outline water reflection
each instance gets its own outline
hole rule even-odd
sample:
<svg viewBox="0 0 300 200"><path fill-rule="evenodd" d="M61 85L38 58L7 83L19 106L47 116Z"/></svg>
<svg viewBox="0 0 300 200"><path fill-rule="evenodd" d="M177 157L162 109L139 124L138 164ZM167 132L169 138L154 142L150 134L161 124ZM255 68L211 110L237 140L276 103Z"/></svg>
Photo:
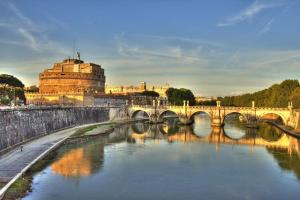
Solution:
<svg viewBox="0 0 300 200"><path fill-rule="evenodd" d="M70 151L64 154L64 156L52 164L51 167L53 171L54 172L60 175L67 177L74 177L87 176L91 175L92 171L92 160L88 159L90 158L86 153L83 148L79 148L71 150ZM103 156L103 151L102 154Z"/></svg>
<svg viewBox="0 0 300 200"><path fill-rule="evenodd" d="M148 141L154 144L160 144L161 141L165 141L169 143L208 143L215 144L216 150L220 150L219 144L258 146L266 146L268 150L278 161L281 167L288 169L287 165L293 165L295 162L300 164L299 140L283 133L279 130L267 124L261 124L260 129L247 129L238 124L235 128L235 123L231 123L229 128L225 129L218 127L211 128L206 126L199 128L204 123L206 119L202 117L195 118L195 124L192 126L179 126L171 120L164 124L150 125L142 122L131 124L130 128L119 128L118 132L123 131L123 134L117 133L119 134L114 133L110 135L102 136L96 140L88 140L75 145L71 148L68 146L62 149L68 149L60 153L62 155L50 166L54 173L67 177L75 177L88 176L98 171L103 164L104 158L104 148L106 143L117 143L125 140L129 143L135 143L144 144ZM280 156L282 151L289 153L293 157L292 162L282 161ZM234 127L235 131L239 130L241 136L237 138L226 132L232 131L231 127ZM208 131L203 134L199 133L199 130ZM293 158L298 157L298 161Z"/></svg>
<svg viewBox="0 0 300 200"><path fill-rule="evenodd" d="M233 139L238 139L244 137L248 130L247 129L245 125L245 120L243 116L239 114L229 114L225 119L225 128L224 126L225 131L227 134L227 136Z"/></svg>
<svg viewBox="0 0 300 200"><path fill-rule="evenodd" d="M200 192L204 199L290 199L298 197L300 193L300 145L299 140L283 133L267 124L262 124L259 129L247 129L240 124L227 122L225 128L211 128L208 120L205 115L198 115L194 118L195 124L191 126L178 126L174 120L168 120L164 123L155 125L144 123L137 123L125 125L118 128L112 133L66 145L59 149L57 157L52 164L35 177L33 181L33 191L24 199L41 199L45 200L56 199L131 199L194 199ZM267 194L265 190L266 184L272 193ZM53 173L43 173L48 170ZM291 180L291 175L296 178ZM232 133L233 128L236 133Z"/></svg>
<svg viewBox="0 0 300 200"><path fill-rule="evenodd" d="M263 138L268 141L278 141L284 134L281 130L273 126L268 125L270 124L265 123L261 123L257 132L257 134L261 136Z"/></svg>
<svg viewBox="0 0 300 200"><path fill-rule="evenodd" d="M105 145L120 142L124 140L128 134L129 129L125 128L117 128L118 134L114 133L109 135L102 135L95 137L72 141L59 150L59 154L57 159L51 164L51 168L54 173L65 177L76 178L87 176L89 176L99 171L103 165L104 159L104 149Z"/></svg>
<svg viewBox="0 0 300 200"><path fill-rule="evenodd" d="M193 130L196 135L200 136L204 136L210 134L212 130L211 131L210 121L210 117L205 113L200 113L193 116L193 120L194 122L192 126L193 126Z"/></svg>

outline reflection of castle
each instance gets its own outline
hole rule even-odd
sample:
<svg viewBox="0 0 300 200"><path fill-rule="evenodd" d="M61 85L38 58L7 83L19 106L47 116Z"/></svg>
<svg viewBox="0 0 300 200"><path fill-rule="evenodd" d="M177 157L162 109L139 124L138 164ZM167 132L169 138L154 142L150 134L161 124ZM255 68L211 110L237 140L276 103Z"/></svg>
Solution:
<svg viewBox="0 0 300 200"><path fill-rule="evenodd" d="M106 85L105 88L105 93L108 94L119 94L126 95L134 93L140 93L146 91L153 91L157 92L160 96L161 97L166 97L166 92L169 88L169 85L167 84L160 86L147 86L146 82L141 82L139 86L110 86Z"/></svg>
<svg viewBox="0 0 300 200"><path fill-rule="evenodd" d="M66 144L63 148L58 159L51 164L51 168L54 173L65 177L78 178L84 176L89 176L93 174L98 172L102 168L104 160L104 152L105 144L109 143L110 144L123 142L128 134L128 128L120 128L116 127L114 132L108 135L98 135L96 140L94 137L76 140L75 145L72 141L70 144Z"/></svg>
<svg viewBox="0 0 300 200"><path fill-rule="evenodd" d="M104 146L101 142L99 143L93 143L93 141L84 141L80 146L65 152L62 156L51 165L51 168L54 173L67 177L75 177L88 176L98 171L103 162L104 150Z"/></svg>
<svg viewBox="0 0 300 200"><path fill-rule="evenodd" d="M56 173L66 177L72 177L89 176L91 173L91 165L93 165L89 159L88 160L82 147L77 149L74 149L65 154L62 158L55 162L51 165L52 170Z"/></svg>
<svg viewBox="0 0 300 200"><path fill-rule="evenodd" d="M105 79L104 70L101 66L96 64L90 63L86 63L79 58L77 59L66 59L59 63L55 63L51 69L47 69L39 75L39 92L26 92L27 103L32 104L73 104L88 105L93 104L93 98L97 95L104 94Z"/></svg>

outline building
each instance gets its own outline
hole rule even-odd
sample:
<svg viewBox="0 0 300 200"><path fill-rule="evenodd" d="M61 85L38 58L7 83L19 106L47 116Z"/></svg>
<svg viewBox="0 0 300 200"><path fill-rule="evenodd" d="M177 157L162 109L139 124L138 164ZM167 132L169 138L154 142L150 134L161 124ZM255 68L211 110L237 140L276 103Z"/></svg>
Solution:
<svg viewBox="0 0 300 200"><path fill-rule="evenodd" d="M197 96L196 95L195 100L197 103L206 102L217 100L217 98L213 97L205 97L201 96Z"/></svg>
<svg viewBox="0 0 300 200"><path fill-rule="evenodd" d="M105 89L105 80L104 69L100 65L92 63L86 63L80 59L79 55L77 59L66 59L61 62L54 64L51 69L47 69L39 75L39 88L38 92L27 91L25 94L27 100L27 104L58 104L81 105L94 105L94 98L99 95L104 95Z"/></svg>
<svg viewBox="0 0 300 200"><path fill-rule="evenodd" d="M165 98L166 96L166 91L171 87L167 84L160 86L147 86L146 82L141 82L140 85L136 86L110 86L106 85L105 88L105 93L108 94L109 94L128 95L136 93L141 93L145 91L153 91L157 92L160 96Z"/></svg>

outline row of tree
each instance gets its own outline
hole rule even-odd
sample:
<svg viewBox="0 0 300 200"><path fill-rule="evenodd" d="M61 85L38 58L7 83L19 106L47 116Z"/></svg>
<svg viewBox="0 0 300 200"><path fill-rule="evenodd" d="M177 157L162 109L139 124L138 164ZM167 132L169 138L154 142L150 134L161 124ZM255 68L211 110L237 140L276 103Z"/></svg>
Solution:
<svg viewBox="0 0 300 200"><path fill-rule="evenodd" d="M294 108L300 108L300 86L298 80L286 80L279 84L275 84L268 88L257 92L244 94L245 95L231 96L226 96L223 98L217 98L222 101L222 105L227 106L251 106L253 100L255 102L256 106L261 107L287 107L289 101L292 101Z"/></svg>

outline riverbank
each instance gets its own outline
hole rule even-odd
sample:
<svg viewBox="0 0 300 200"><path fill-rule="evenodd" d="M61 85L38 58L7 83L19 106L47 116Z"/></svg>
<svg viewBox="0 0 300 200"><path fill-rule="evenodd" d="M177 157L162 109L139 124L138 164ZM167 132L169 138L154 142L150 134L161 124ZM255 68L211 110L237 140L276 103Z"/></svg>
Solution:
<svg viewBox="0 0 300 200"><path fill-rule="evenodd" d="M5 154L0 156L0 179L5 180L5 184L0 191L0 199L4 198L4 195L14 183L16 183L13 188L13 193L18 187L22 189L23 185L22 183L23 177L30 168L31 168L37 163L44 158L51 152L55 149L59 147L65 141L77 132L81 131L81 137L84 137L85 134L90 135L95 135L97 131L98 131L98 134L104 133L110 130L105 129L100 132L102 130L95 130L98 126L105 125L115 126L120 124L134 122L134 120L125 120L123 121L110 121L83 125L60 131L51 134L35 140L24 144L23 150L22 152L20 148L16 148ZM90 130L91 125L94 129Z"/></svg>

